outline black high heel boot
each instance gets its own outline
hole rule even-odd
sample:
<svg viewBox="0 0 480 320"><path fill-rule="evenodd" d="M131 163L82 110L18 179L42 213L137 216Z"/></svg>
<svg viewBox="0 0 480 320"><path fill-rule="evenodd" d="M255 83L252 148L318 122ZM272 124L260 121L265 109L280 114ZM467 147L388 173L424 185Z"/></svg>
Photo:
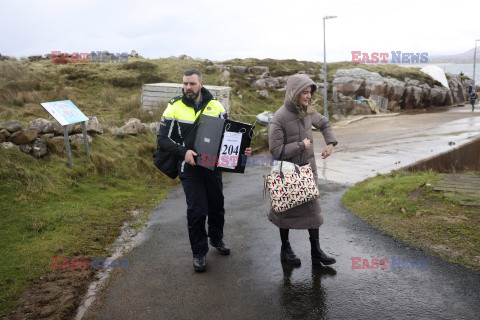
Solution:
<svg viewBox="0 0 480 320"><path fill-rule="evenodd" d="M320 246L319 239L314 239L310 238L311 246L312 265L313 264L317 264L330 265L336 263L336 260L333 258L328 256L321 250Z"/></svg>
<svg viewBox="0 0 480 320"><path fill-rule="evenodd" d="M301 261L294 253L288 241L284 241L283 243L282 241L281 252L281 261L285 262L292 265L297 265L295 266L301 265Z"/></svg>

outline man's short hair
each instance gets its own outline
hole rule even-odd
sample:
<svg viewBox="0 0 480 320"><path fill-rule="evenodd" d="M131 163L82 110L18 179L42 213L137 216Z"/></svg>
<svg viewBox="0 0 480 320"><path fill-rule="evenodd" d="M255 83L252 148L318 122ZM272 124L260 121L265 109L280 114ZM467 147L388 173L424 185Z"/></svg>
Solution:
<svg viewBox="0 0 480 320"><path fill-rule="evenodd" d="M184 76L190 76L194 74L196 74L197 75L200 82L202 81L202 75L200 71L194 68L189 68L191 69L187 69L184 73Z"/></svg>

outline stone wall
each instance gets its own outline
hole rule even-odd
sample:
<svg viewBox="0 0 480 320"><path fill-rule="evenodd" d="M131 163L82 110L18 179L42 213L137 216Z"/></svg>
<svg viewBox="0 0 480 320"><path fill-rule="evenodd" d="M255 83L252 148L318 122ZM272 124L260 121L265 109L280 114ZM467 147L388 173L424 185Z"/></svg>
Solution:
<svg viewBox="0 0 480 320"><path fill-rule="evenodd" d="M177 96L182 95L182 91L183 85L174 83L158 83L154 84L144 84L142 87L142 101L143 109L150 111L154 108L159 106L159 105L168 103L168 101ZM213 96L217 98L224 107L228 113L230 112L231 100L230 101L231 93L231 88L222 86L213 86L205 85L204 87L211 92Z"/></svg>
<svg viewBox="0 0 480 320"><path fill-rule="evenodd" d="M9 149L14 148L38 158L42 157L47 154L49 148L53 148L59 150L65 147L65 139L63 133L63 128L58 121L39 118L31 121L25 127L19 120L12 120L0 123L0 146ZM103 126L108 130L111 135L119 136L145 134L149 128L154 133L158 132L160 123L145 124L138 119L132 118L127 121L124 126L119 128L106 125L101 125L96 117L89 117L89 120L85 122L88 142L93 141L90 135L95 134L104 134ZM84 141L82 129L80 124L73 124L67 126L68 135L70 143L84 144Z"/></svg>

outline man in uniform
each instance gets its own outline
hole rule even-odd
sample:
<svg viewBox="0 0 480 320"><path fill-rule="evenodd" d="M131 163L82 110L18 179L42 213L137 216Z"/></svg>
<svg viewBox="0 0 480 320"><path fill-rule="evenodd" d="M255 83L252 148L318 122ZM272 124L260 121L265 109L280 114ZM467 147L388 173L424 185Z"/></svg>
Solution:
<svg viewBox="0 0 480 320"><path fill-rule="evenodd" d="M202 75L197 69L189 69L184 72L183 79L183 95L173 98L169 103L162 117L159 133L158 143L166 150L177 153L181 159L178 164L179 168L179 177L184 189L187 205L187 217L189 236L193 257L193 266L195 272L204 272L206 268L206 255L208 251L208 238L210 238L210 245L223 255L230 255L230 250L223 241L224 213L225 215L224 204L222 174L217 168L213 171L197 165L195 161L197 154L193 149L196 133L195 127L182 144L178 142L185 138L184 134L190 130L195 120L202 112L206 115L215 117L228 118L224 108L221 104L208 90L203 87ZM208 216L208 234L205 228L205 223ZM251 153L251 148L247 148L245 152L247 156Z"/></svg>

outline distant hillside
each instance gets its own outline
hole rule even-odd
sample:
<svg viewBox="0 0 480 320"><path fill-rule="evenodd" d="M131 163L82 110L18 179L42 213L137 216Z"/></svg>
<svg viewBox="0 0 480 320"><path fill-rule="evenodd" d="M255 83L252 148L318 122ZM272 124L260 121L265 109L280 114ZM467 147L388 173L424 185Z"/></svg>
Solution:
<svg viewBox="0 0 480 320"><path fill-rule="evenodd" d="M474 56L475 48L473 48L463 53L451 55L447 55L429 56L429 62L454 62L458 63L463 62L473 62ZM480 60L480 47L477 47L477 58L476 56L477 61Z"/></svg>

